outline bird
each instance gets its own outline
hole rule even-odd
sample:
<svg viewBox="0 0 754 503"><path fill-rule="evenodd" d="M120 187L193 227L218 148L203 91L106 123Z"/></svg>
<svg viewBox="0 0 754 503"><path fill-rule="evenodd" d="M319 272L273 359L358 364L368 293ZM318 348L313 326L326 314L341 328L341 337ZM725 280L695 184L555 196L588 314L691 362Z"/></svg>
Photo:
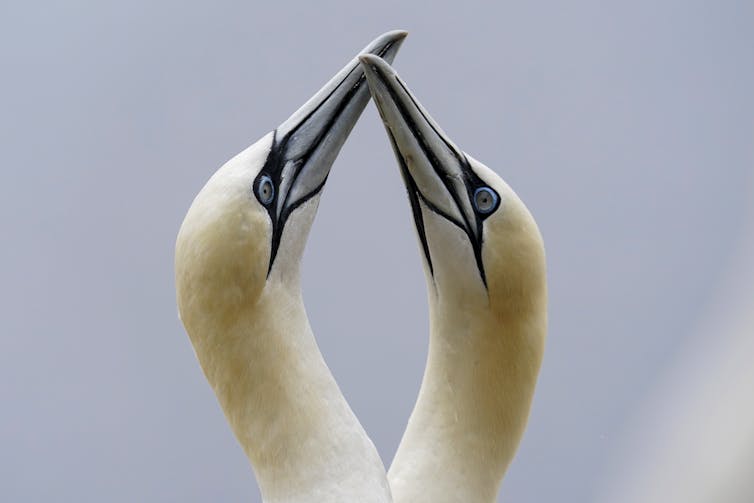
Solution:
<svg viewBox="0 0 754 503"><path fill-rule="evenodd" d="M439 127L387 61L377 55L360 55L369 88L390 140L409 199L427 283L430 329L428 356L419 394L387 476L396 503L495 502L502 478L517 449L526 426L543 355L547 330L547 292L544 244L536 222L522 200L496 173L457 147Z"/></svg>
<svg viewBox="0 0 754 503"><path fill-rule="evenodd" d="M370 97L358 59L354 58L285 122L224 164L211 177L192 202L178 233L175 252L175 279L179 314L203 371L235 435L251 463L264 503L352 502L385 503L392 501L383 464L374 446L347 403L318 348L304 307L300 285L300 261L320 197L334 160ZM407 34L403 30L382 34L361 51L392 60Z"/></svg>

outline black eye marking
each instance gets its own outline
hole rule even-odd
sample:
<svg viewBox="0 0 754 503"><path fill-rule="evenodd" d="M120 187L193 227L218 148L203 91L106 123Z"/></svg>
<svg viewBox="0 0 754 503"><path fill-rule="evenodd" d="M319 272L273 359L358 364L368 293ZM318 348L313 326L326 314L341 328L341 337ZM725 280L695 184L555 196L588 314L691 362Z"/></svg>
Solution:
<svg viewBox="0 0 754 503"><path fill-rule="evenodd" d="M263 205L267 206L273 201L275 194L275 188L271 178L267 175L263 174L257 178L255 185L256 187L254 191L257 198Z"/></svg>
<svg viewBox="0 0 754 503"><path fill-rule="evenodd" d="M499 201L499 197L495 191L488 187L479 187L474 191L473 198L473 204L477 212L484 215L488 215L497 209Z"/></svg>

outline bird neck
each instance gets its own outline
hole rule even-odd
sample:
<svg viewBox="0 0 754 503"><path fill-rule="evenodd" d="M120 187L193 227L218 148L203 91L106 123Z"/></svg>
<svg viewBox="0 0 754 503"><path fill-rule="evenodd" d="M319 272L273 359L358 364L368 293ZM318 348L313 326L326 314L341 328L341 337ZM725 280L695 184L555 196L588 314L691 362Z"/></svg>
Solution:
<svg viewBox="0 0 754 503"><path fill-rule="evenodd" d="M527 421L543 349L546 320L535 317L514 316L502 317L491 312L487 306L477 308L452 302L444 303L436 298L430 301L430 340L427 364L418 399L388 475L395 503L450 502L494 502L503 476L516 451Z"/></svg>
<svg viewBox="0 0 754 503"><path fill-rule="evenodd" d="M253 465L264 501L269 503L321 501L344 502L357 501L383 503L391 500L383 465L376 450L343 397L317 346L307 318L299 288L289 288L274 282L268 284L258 300L239 314L236 320L219 333L206 334L195 347L205 373L235 434Z"/></svg>

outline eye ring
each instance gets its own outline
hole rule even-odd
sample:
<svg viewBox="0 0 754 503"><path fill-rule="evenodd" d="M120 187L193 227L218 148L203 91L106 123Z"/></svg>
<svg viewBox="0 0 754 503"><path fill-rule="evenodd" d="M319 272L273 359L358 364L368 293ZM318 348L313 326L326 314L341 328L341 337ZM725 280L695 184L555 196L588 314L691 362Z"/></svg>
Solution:
<svg viewBox="0 0 754 503"><path fill-rule="evenodd" d="M262 204L267 205L272 201L275 195L275 190L274 185L271 178L267 175L261 175L259 178L256 189L256 195L259 200Z"/></svg>
<svg viewBox="0 0 754 503"><path fill-rule="evenodd" d="M499 197L495 191L488 187L480 187L475 190L473 197L473 203L476 210L480 213L485 215L493 212L498 206Z"/></svg>

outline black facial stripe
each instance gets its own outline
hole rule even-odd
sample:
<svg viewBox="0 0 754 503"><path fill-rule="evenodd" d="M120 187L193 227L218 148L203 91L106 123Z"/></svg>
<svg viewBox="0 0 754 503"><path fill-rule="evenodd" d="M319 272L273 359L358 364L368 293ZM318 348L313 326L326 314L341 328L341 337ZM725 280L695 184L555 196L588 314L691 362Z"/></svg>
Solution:
<svg viewBox="0 0 754 503"><path fill-rule="evenodd" d="M289 203L290 189L311 155L321 143L353 95L360 86L364 78L363 76L358 82L348 93L326 125L321 129L308 149L298 159L286 159L284 153L289 141L293 134L321 108L342 85L347 79L359 66L355 66L331 92L308 114L278 142L273 138L273 149L277 154L273 160L271 155L268 159L264 169L276 172L273 178L276 188L280 186L282 169L288 161L293 161L295 169L291 175L293 179L283 202L280 218L280 225L273 225L278 234L273 233L273 250L268 271L268 275L274 261L285 221L292 210L298 207L317 192L315 191L307 195L290 210L286 212L286 207ZM270 204L270 208L276 207L278 204ZM275 162L269 167L270 160ZM275 139L278 134L275 130ZM273 203L278 202L276 197Z"/></svg>
<svg viewBox="0 0 754 503"><path fill-rule="evenodd" d="M310 147L306 150L302 156L296 159L283 159L287 161L293 160L296 168L293 177L295 180L313 152L317 149L332 128L334 124L351 101L356 92L364 85L366 78L362 72L361 77L348 91L333 114L319 133ZM281 144L278 148L282 152L284 151L292 134L304 123L337 91L355 70L360 69L360 65L355 65L334 89L319 103L315 109L311 112L290 131L285 137L281 139ZM281 215L281 220L284 222L289 214L310 198L319 192L323 186L327 178L326 176L321 185L298 201L291 204L288 199L291 191L289 190L283 203ZM379 51L378 55L383 56L392 46L394 42L389 42L383 49ZM285 218L282 218L282 212L286 213Z"/></svg>
<svg viewBox="0 0 754 503"><path fill-rule="evenodd" d="M423 203L431 210L435 213L443 217L463 231L466 232L466 228L463 224L453 217L447 214L433 203L427 199L421 191L417 188L417 192L418 196Z"/></svg>
<svg viewBox="0 0 754 503"><path fill-rule="evenodd" d="M293 179L284 200L279 217L276 210L280 191L276 190L273 200L265 206L272 224L271 254L267 273L269 276L278 251L284 227L291 213L321 191L326 181L327 177L313 190L296 201L290 203L289 200L293 185L298 177L302 167L321 140L319 137L317 144L307 150L304 156L296 161L296 169L291 175ZM273 147L263 169L262 173L267 173L271 178L276 188L280 187L282 168L286 165L283 152L284 147L280 145L275 145L276 130L273 134Z"/></svg>
<svg viewBox="0 0 754 503"><path fill-rule="evenodd" d="M440 131L436 129L432 122L423 111L412 95L400 79L396 77L396 81L401 87L412 102L419 114L423 117L427 124L432 130L443 142L457 159L462 168L462 172L465 178L467 191L470 199L472 198L475 191L481 187L488 187L488 184L481 179L471 168L467 157L465 153L457 149ZM479 234L481 237L481 225L483 220L497 209L496 205L488 214L482 215L477 219ZM448 191L454 196L453 190ZM447 178L440 176L444 180Z"/></svg>
<svg viewBox="0 0 754 503"><path fill-rule="evenodd" d="M434 277L433 265L431 258L420 204L418 199L421 194L414 180L410 174L404 158L397 146L397 144L391 131L387 129L388 136L399 163L400 171L406 187L417 231L428 266L430 270L430 274Z"/></svg>
<svg viewBox="0 0 754 503"><path fill-rule="evenodd" d="M462 208L460 203L459 196L450 184L447 178L447 174L441 169L441 164L432 150L427 144L423 135L418 134L418 129L417 125L404 105L393 89L391 85L385 85L393 101L399 110L403 119L407 122L408 128L424 153L437 176L443 184L459 210ZM472 223L468 221L465 212L459 211L467 227L465 230L468 234L472 227ZM414 106L418 109L417 104L412 100ZM456 157L455 149L450 148ZM442 137L432 128L438 136ZM400 80L394 79L400 84ZM381 75L384 81L385 76ZM412 96L407 93L410 99ZM472 236L468 236L473 240ZM430 126L432 125L427 121Z"/></svg>
<svg viewBox="0 0 754 503"><path fill-rule="evenodd" d="M285 224L290 214L321 191L326 181L328 176L314 189L296 201L289 200L293 185L312 154L320 145L359 89L365 85L365 75L361 75L359 79L348 91L324 126L320 130L312 143L301 156L296 159L286 159L285 150L293 134L321 108L356 70L361 68L357 63L320 103L301 120L283 137L278 140L278 133L276 129L273 133L272 147L260 174L265 174L270 177L275 188L274 198L266 206L272 225L271 252L267 275L270 273L276 257ZM282 170L288 161L294 161L295 170L290 174L292 180L284 200L278 217L275 209L279 198ZM384 56L395 43L390 42L379 51L378 56ZM256 192L260 177L258 175L254 183L254 191Z"/></svg>
<svg viewBox="0 0 754 503"><path fill-rule="evenodd" d="M447 179L447 175L441 168L441 164L431 149L426 143L426 139L418 133L417 125L395 91L388 83L383 84L402 117L406 122L409 130L419 145L430 164L452 198L464 220L465 226L456 221L429 201L419 190L409 172L402 155L398 149L392 134L390 134L391 141L401 164L401 170L406 172L403 179L410 178L412 188L409 192L410 198L412 189L417 194L429 209L459 227L467 235L473 251L480 276L486 289L487 284L482 257L482 247L483 241L482 222L488 215L481 216L475 211L475 222L469 222L459 200L460 195L456 192ZM411 95L397 77L396 81L402 87L426 122L435 133L449 148L460 164L468 197L472 199L474 190L480 186L486 186L472 170L465 155L459 154L456 150L434 127L421 110ZM429 253L426 237L422 235L422 242L429 263ZM387 79L378 67L371 66L385 83ZM412 198L412 208L415 220L418 213L421 219L421 208L413 209L414 202ZM472 233L472 225L477 231L478 240ZM422 232L424 227L422 219Z"/></svg>
<svg viewBox="0 0 754 503"><path fill-rule="evenodd" d="M350 90L326 125L321 130L314 141L300 158L294 160L295 170L290 175L293 179L285 196L279 218L276 211L277 203L280 193L282 170L289 159L285 159L285 150L293 133L315 113L340 87L356 68L355 66L334 89L302 120L284 137L278 142L276 129L273 133L273 143L270 153L260 174L267 174L271 178L276 189L274 198L266 207L272 223L272 229L271 252L267 275L270 273L276 257L285 224L290 214L322 189L327 178L314 190L292 204L289 203L289 197L292 187L310 156L320 144L330 130L333 124L360 86L363 78Z"/></svg>
<svg viewBox="0 0 754 503"><path fill-rule="evenodd" d="M481 187L488 187L488 184L481 180L471 168L468 159L462 151L462 170L469 181L465 185L467 192L467 196L472 203L473 208L473 200L475 191ZM480 236L480 250L481 248L481 241L483 241L483 221L496 210L499 204L499 196L498 198L498 204L486 214L481 214L475 210L476 219L475 223L477 227L477 235Z"/></svg>

